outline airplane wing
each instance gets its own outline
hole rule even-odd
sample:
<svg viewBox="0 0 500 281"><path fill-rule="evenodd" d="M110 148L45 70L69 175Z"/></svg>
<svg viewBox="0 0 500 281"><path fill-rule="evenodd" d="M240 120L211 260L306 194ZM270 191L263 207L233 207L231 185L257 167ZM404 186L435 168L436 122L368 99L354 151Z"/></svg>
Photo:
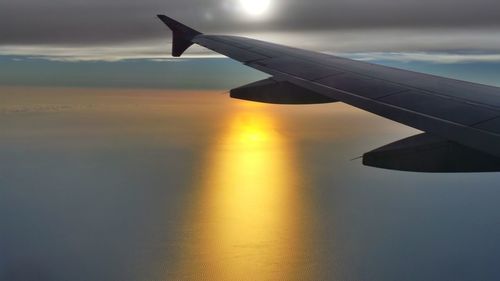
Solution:
<svg viewBox="0 0 500 281"><path fill-rule="evenodd" d="M446 78L373 64L236 36L205 35L166 16L160 14L159 17L173 32L173 56L179 56L193 44L198 44L272 76L273 77L231 90L231 97L260 102L280 104L309 104L333 102L339 101L420 130L422 133L390 144L363 155L363 164L374 167L397 170L421 172L483 172L500 171L500 88Z"/></svg>

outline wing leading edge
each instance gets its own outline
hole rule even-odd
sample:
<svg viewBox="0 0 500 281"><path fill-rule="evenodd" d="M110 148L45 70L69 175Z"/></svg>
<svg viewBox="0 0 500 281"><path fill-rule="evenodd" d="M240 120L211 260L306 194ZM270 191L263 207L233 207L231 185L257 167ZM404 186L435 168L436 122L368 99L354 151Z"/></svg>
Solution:
<svg viewBox="0 0 500 281"><path fill-rule="evenodd" d="M269 103L286 104L308 104L340 101L378 115L420 130L425 133L388 145L365 154L362 161L365 165L382 168L398 170L424 172L481 172L500 171L500 88L392 68L275 44L236 36L205 35L166 16L161 15L157 16L173 31L173 40L172 55L179 56L194 43L229 57L251 67L271 75L272 78L231 90L231 97Z"/></svg>

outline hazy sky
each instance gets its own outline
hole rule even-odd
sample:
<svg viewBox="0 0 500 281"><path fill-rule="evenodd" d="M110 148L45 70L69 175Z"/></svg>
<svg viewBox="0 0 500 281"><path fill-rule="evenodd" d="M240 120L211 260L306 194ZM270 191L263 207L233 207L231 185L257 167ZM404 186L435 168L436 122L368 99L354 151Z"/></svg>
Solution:
<svg viewBox="0 0 500 281"><path fill-rule="evenodd" d="M261 16L250 15L242 7L242 0L147 0L138 2L130 0L113 1L109 0L20 0L16 1L1 1L0 6L0 55L32 55L62 58L105 59L166 57L170 42L170 32L155 18L156 14L165 13L205 32L214 33L243 34L321 51L342 52L363 52L384 51L417 53L426 52L451 52L474 61L478 55L497 53L500 48L500 3L495 0L479 0L475 1L459 0L338 0L334 1L314 0L271 0L269 10ZM195 49L190 53L206 55L210 52ZM470 59L470 52L476 56Z"/></svg>

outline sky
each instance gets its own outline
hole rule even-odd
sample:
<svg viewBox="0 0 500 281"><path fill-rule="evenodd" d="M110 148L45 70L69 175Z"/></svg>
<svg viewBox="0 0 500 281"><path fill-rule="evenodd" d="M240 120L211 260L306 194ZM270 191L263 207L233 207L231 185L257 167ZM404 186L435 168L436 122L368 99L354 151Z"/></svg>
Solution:
<svg viewBox="0 0 500 281"><path fill-rule="evenodd" d="M0 2L0 84L12 86L67 86L90 87L210 89L224 90L266 77L260 73L241 66L211 51L198 46L192 46L180 60L170 57L171 33L154 15L166 14L206 33L240 35L337 55L487 84L499 85L494 72L500 62L500 22L498 2L491 0L468 1L458 0L428 1L353 0L325 1L273 0L165 1L149 0L138 2L129 0L115 1L84 1L72 0L58 1L23 0ZM248 3L264 3L263 9ZM194 79L182 79L189 75Z"/></svg>
<svg viewBox="0 0 500 281"><path fill-rule="evenodd" d="M443 0L439 1L425 0L341 0L331 1L271 0L267 10L258 15L245 8L245 0L171 0L167 1L147 0L139 2L130 0L113 1L109 0L98 1L62 0L55 1L41 0L22 0L0 2L0 55L36 56L70 60L114 60L128 58L167 58L171 39L170 31L155 18L156 14L164 13L204 32L243 35L259 38L325 52L401 52L407 55L402 59L452 61L500 60L498 53L500 49L500 8L497 0L468 1L464 0ZM206 50L194 48L187 55L198 56L214 55ZM427 54L427 58L422 58L422 53Z"/></svg>

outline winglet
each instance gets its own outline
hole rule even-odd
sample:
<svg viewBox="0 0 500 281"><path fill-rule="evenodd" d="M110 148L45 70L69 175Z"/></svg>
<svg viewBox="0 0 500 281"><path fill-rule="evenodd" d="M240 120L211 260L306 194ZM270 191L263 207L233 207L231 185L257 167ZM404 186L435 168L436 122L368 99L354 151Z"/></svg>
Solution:
<svg viewBox="0 0 500 281"><path fill-rule="evenodd" d="M180 57L193 43L191 40L196 36L201 34L201 33L181 23L176 21L171 18L164 15L158 15L157 17L171 29L173 33L173 40L172 55L175 57Z"/></svg>

